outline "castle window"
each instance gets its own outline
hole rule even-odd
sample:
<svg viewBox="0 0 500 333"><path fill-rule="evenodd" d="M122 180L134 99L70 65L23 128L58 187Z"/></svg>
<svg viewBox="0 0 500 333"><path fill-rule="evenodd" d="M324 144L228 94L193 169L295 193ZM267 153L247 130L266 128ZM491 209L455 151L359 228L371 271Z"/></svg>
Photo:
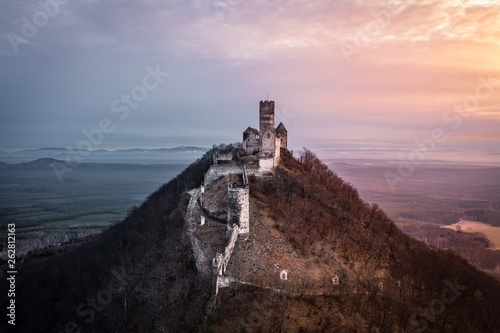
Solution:
<svg viewBox="0 0 500 333"><path fill-rule="evenodd" d="M270 137L270 133L267 133L267 137L269 140Z"/></svg>

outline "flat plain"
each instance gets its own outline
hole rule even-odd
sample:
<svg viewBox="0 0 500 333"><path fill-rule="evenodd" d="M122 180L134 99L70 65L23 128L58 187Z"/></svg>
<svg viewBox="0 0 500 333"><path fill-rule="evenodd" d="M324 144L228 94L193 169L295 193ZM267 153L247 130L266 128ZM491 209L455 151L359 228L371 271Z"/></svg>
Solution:
<svg viewBox="0 0 500 333"><path fill-rule="evenodd" d="M78 165L60 181L56 176L52 167L53 160L48 159L13 165L2 164L0 171L0 238L5 241L6 227L8 223L15 223L18 252L22 253L32 249L83 237L103 230L124 218L129 210L142 202L161 185L177 175L185 168L187 164L153 165L88 163Z"/></svg>

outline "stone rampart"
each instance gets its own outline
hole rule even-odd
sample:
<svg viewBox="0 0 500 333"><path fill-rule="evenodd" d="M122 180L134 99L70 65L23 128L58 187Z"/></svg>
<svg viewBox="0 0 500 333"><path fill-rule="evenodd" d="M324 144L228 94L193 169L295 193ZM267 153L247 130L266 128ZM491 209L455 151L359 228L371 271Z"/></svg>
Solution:
<svg viewBox="0 0 500 333"><path fill-rule="evenodd" d="M236 225L240 228L240 233L249 233L249 188L248 184L246 185L233 183L228 185L228 225Z"/></svg>
<svg viewBox="0 0 500 333"><path fill-rule="evenodd" d="M230 259L239 234L240 232L238 226L234 226L234 227L230 229L229 240L224 250L224 253L217 253L215 258L213 260L213 265L216 270L217 275L221 275L225 274L226 268Z"/></svg>
<svg viewBox="0 0 500 333"><path fill-rule="evenodd" d="M230 174L241 174L242 172L242 167L237 165L212 165L205 175L204 184L205 188L209 188L211 184L219 178Z"/></svg>

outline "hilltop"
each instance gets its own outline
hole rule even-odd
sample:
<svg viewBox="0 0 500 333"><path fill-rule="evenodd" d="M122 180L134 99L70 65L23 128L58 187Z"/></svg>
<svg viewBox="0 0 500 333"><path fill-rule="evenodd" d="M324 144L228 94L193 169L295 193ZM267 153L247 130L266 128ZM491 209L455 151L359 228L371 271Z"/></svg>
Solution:
<svg viewBox="0 0 500 333"><path fill-rule="evenodd" d="M250 177L250 233L237 241L223 278L229 282L218 292L215 311L211 313L205 327L214 332L258 331L315 332L414 332L426 330L444 332L491 332L500 325L494 314L500 310L500 284L451 252L432 248L403 234L377 205L369 205L361 200L355 188L345 182L329 169L311 152L307 150L298 158L293 158L290 153L282 152L280 165L270 177ZM217 229L217 224L211 221L212 227L203 226L200 239L212 229ZM213 188L219 188L231 181L224 176ZM286 271L286 280L281 277L282 271Z"/></svg>

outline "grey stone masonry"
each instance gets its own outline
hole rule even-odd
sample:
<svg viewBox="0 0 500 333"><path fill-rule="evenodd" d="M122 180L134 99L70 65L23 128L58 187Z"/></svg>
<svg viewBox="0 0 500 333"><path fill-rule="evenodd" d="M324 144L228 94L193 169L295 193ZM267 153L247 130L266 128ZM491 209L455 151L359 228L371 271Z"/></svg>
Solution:
<svg viewBox="0 0 500 333"><path fill-rule="evenodd" d="M265 101L260 101L259 108L259 130L249 127L243 132L242 153L243 157L253 156L257 156L259 167L263 173L267 173L272 172L273 168L277 167L280 161L280 149L282 148L286 150L288 142L287 131L283 123L280 123L275 129L275 102L267 100ZM251 160L246 159L247 163Z"/></svg>
<svg viewBox="0 0 500 333"><path fill-rule="evenodd" d="M262 147L261 149L261 153L266 156L267 155L272 156L274 153L276 132L275 127L275 118L274 101L260 101L260 126L259 130L261 137L261 143Z"/></svg>
<svg viewBox="0 0 500 333"><path fill-rule="evenodd" d="M234 183L228 184L228 228L230 228L234 225L238 225L241 234L249 233L249 188L246 169L244 165L242 168L242 183Z"/></svg>
<svg viewBox="0 0 500 333"><path fill-rule="evenodd" d="M240 232L237 226L231 230L229 236L229 240L227 245L224 250L224 253L217 253L215 258L213 260L213 266L217 274L221 275L225 274L226 268L228 264Z"/></svg>
<svg viewBox="0 0 500 333"><path fill-rule="evenodd" d="M280 123L276 129L277 135L277 136L280 140L280 148L287 149L287 131L284 125L280 121Z"/></svg>
<svg viewBox="0 0 500 333"><path fill-rule="evenodd" d="M245 154L250 155L260 152L261 146L260 134L258 130L254 129L255 128L248 127L243 133L243 140L242 145L245 152Z"/></svg>
<svg viewBox="0 0 500 333"><path fill-rule="evenodd" d="M241 174L242 171L241 166L235 165L212 165L205 175L204 184L205 187L209 188L212 183L219 178L230 174Z"/></svg>

